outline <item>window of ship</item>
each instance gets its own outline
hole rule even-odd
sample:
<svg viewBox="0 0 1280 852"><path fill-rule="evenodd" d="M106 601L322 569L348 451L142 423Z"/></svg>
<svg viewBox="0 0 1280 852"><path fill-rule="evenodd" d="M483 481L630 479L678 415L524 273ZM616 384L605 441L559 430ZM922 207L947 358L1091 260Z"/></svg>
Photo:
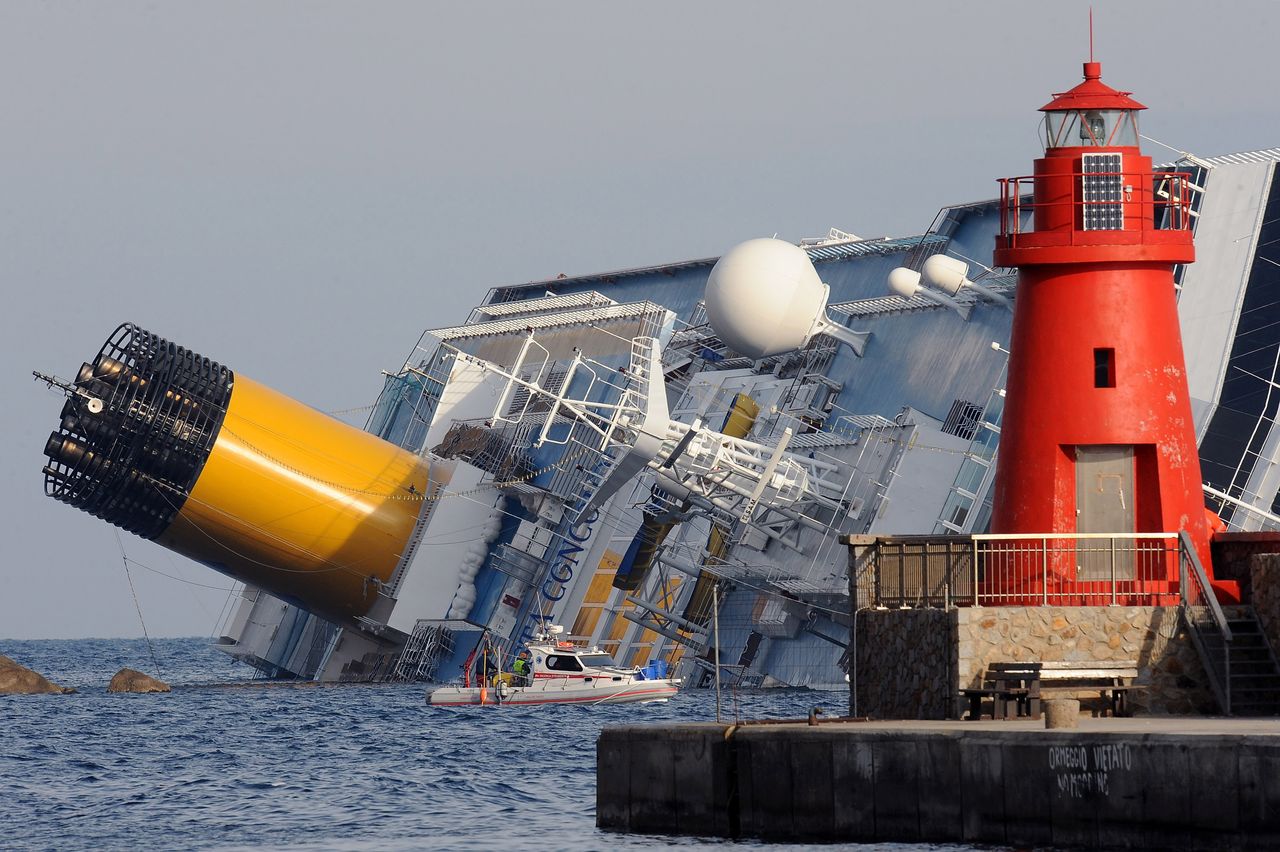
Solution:
<svg viewBox="0 0 1280 852"><path fill-rule="evenodd" d="M584 654L579 658L584 665L591 667L610 667L617 666L611 655L604 653L598 654Z"/></svg>
<svg viewBox="0 0 1280 852"><path fill-rule="evenodd" d="M576 657L567 655L560 655L552 654L547 656L546 661L546 665L548 669L560 671L582 671L582 666Z"/></svg>

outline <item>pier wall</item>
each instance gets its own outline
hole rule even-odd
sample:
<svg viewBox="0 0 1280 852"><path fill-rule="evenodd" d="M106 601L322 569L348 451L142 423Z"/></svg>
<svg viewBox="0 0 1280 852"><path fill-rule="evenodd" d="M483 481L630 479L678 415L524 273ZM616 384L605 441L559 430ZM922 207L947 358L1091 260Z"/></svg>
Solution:
<svg viewBox="0 0 1280 852"><path fill-rule="evenodd" d="M960 726L930 730L885 729L856 724L732 726L698 725L605 727L598 742L597 824L602 828L627 832L854 842L949 842L1143 849L1247 849L1280 847L1280 737L1250 734L966 730Z"/></svg>

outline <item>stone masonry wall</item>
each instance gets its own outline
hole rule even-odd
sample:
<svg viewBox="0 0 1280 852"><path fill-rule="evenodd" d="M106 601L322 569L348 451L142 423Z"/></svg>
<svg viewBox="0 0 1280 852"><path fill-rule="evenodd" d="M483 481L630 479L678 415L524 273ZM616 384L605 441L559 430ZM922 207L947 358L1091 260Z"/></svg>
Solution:
<svg viewBox="0 0 1280 852"><path fill-rule="evenodd" d="M988 664L1001 661L1097 662L1101 665L1135 661L1140 672L1135 684L1146 688L1130 695L1130 705L1136 714L1213 714L1218 712L1204 669L1175 607L1102 607L975 607L950 610L922 609L859 610L857 617L855 667L851 671L850 714L881 719L923 719L960 718L965 710L958 691L979 686ZM1255 606L1275 648L1280 645L1280 557L1263 557L1272 561L1255 569L1275 576L1274 582L1255 582ZM1094 709L1086 702L1081 712Z"/></svg>
<svg viewBox="0 0 1280 852"><path fill-rule="evenodd" d="M1274 651L1280 652L1280 553L1250 556L1249 563L1253 605L1262 628Z"/></svg>
<svg viewBox="0 0 1280 852"><path fill-rule="evenodd" d="M954 620L952 613L938 609L893 609L889 610L859 610L856 615L856 642L855 667L851 669L850 714L881 719L947 719L951 709L955 679L954 667L955 653Z"/></svg>
<svg viewBox="0 0 1280 852"><path fill-rule="evenodd" d="M1129 696L1136 714L1196 714L1217 712L1205 672L1175 607L977 607L954 610L957 660L954 696L962 688L978 687L988 663L1000 661L1037 660L1046 661L1095 661L1102 664L1136 661L1140 673L1135 683L1148 687ZM955 715L960 715L960 702L956 701Z"/></svg>

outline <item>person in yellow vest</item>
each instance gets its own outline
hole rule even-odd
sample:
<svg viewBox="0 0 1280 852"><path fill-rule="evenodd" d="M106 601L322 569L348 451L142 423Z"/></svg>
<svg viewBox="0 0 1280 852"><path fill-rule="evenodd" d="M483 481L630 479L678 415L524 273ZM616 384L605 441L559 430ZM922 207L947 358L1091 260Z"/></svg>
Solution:
<svg viewBox="0 0 1280 852"><path fill-rule="evenodd" d="M512 666L513 677L513 685L518 686L528 686L530 682L531 668L528 650L522 650L517 657Z"/></svg>

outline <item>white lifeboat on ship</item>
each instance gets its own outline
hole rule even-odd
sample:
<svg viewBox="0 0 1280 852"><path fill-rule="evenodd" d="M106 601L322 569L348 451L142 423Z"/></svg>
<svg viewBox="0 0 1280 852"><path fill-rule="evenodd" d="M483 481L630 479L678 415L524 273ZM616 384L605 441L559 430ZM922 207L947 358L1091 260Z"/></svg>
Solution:
<svg viewBox="0 0 1280 852"><path fill-rule="evenodd" d="M501 672L485 684L438 687L428 693L427 702L434 706L499 705L652 703L666 701L679 691L680 680L654 676L653 669L624 668L617 665L608 653L598 648L585 648L558 639L564 628L558 625L548 625L528 643L530 670L527 678L510 672Z"/></svg>

